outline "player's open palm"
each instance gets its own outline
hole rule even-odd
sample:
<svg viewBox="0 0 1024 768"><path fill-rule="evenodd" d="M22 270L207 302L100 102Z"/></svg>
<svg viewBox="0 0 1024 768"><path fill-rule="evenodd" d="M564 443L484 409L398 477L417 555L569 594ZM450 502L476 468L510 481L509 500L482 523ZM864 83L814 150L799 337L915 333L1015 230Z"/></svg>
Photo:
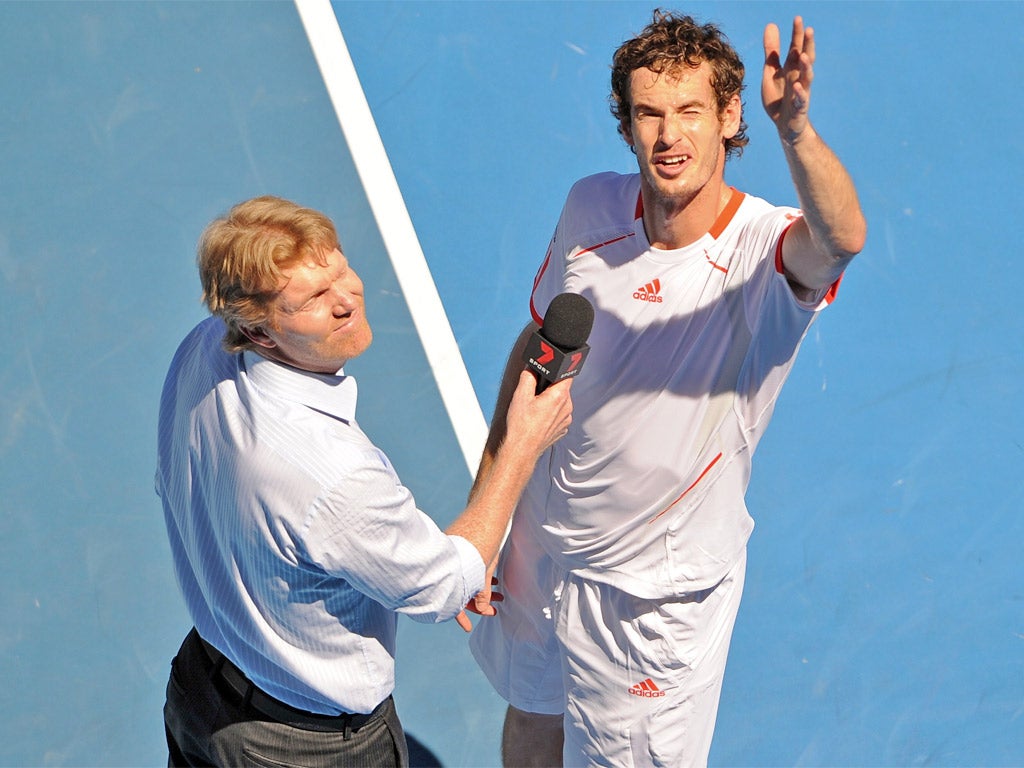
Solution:
<svg viewBox="0 0 1024 768"><path fill-rule="evenodd" d="M762 100L765 110L776 126L782 139L791 143L801 135L808 124L808 112L815 54L815 47L813 29L804 27L802 18L798 16L793 22L791 43L784 59L782 57L780 31L776 24L767 24L764 34L765 60L762 81Z"/></svg>

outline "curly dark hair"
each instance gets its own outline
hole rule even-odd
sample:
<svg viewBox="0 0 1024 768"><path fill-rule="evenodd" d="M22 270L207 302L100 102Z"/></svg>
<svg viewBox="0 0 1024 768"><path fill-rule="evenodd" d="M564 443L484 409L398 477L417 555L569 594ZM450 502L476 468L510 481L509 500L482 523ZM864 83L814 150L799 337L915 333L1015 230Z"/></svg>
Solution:
<svg viewBox="0 0 1024 768"><path fill-rule="evenodd" d="M734 95L741 95L745 70L740 58L725 36L715 24L699 24L690 16L655 9L650 24L637 36L623 43L614 54L612 66L610 105L612 114L619 120L619 133L625 135L631 116L630 74L637 69L647 68L659 73L676 71L683 67L696 67L706 60L712 69L711 85L716 94L719 113L725 108ZM725 141L726 156L739 156L749 140L746 134L747 124L742 120L737 134Z"/></svg>

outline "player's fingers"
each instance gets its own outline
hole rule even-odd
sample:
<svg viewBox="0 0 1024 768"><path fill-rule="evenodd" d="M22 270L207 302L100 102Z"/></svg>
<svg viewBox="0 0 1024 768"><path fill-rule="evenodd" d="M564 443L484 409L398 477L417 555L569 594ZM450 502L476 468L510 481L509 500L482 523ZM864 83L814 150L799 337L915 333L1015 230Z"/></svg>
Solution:
<svg viewBox="0 0 1024 768"><path fill-rule="evenodd" d="M814 31L812 27L807 27L805 30L803 51L808 56L811 63L815 62L816 54Z"/></svg>
<svg viewBox="0 0 1024 768"><path fill-rule="evenodd" d="M463 630L468 633L472 631L472 623L465 611L461 611L456 617L456 621Z"/></svg>
<svg viewBox="0 0 1024 768"><path fill-rule="evenodd" d="M805 32L802 17L796 16L793 21L792 32L790 47L790 57L792 57L794 52L798 56L804 49L804 44Z"/></svg>
<svg viewBox="0 0 1024 768"><path fill-rule="evenodd" d="M765 28L763 38L763 43L765 55L765 62L766 66L776 67L779 65L780 39L780 32L778 26L773 23L769 23Z"/></svg>

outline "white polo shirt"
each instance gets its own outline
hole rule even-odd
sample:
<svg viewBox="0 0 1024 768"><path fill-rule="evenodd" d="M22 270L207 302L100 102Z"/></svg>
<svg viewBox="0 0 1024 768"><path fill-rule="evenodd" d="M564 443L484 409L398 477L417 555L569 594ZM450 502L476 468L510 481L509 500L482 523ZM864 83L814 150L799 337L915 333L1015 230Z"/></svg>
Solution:
<svg viewBox="0 0 1024 768"><path fill-rule="evenodd" d="M596 315L586 366L573 385L574 419L568 435L542 457L516 513L529 521L546 551L563 567L645 598L658 598L716 585L742 551L754 525L744 503L752 457L801 342L816 315L833 297L836 285L811 302L798 301L781 270L781 242L787 228L801 213L733 190L731 201L707 235L687 247L666 252L650 246L643 227L639 176L603 173L580 180L569 194L547 256L535 280L530 311L539 323L552 297L566 290L582 294L595 305Z"/></svg>

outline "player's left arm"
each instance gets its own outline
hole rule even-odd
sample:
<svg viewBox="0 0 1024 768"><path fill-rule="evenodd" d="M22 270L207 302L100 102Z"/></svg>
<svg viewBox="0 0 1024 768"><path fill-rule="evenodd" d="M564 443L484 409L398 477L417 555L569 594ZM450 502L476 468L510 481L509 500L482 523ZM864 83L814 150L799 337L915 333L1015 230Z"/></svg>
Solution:
<svg viewBox="0 0 1024 768"><path fill-rule="evenodd" d="M791 227L783 243L783 264L790 281L811 290L819 290L834 283L850 261L865 245L867 226L852 179L836 155L816 132L808 116L815 50L813 29L805 26L799 16L793 22L791 43L785 60L781 60L780 35L777 25L768 24L764 34L765 61L762 82L762 102L767 113L776 125L804 216Z"/></svg>

